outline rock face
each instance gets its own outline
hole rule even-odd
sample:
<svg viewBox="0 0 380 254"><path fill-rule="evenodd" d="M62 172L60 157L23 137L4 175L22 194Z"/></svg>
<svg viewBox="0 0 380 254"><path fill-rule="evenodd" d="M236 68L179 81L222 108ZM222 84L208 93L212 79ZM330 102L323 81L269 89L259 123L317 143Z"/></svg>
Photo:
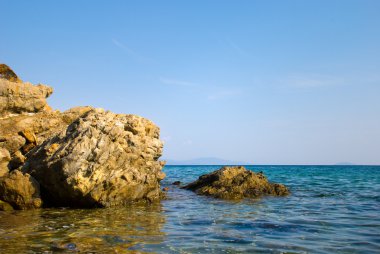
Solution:
<svg viewBox="0 0 380 254"><path fill-rule="evenodd" d="M59 134L49 139L32 151L23 169L37 179L41 185L44 200L53 205L79 207L108 207L122 205L133 201L144 200L154 201L160 199L160 189L159 182L166 176L161 170L164 163L157 161L162 152L162 143L159 139L159 128L147 119L133 115L116 114L99 109L95 109L88 112Z"/></svg>
<svg viewBox="0 0 380 254"><path fill-rule="evenodd" d="M0 199L11 205L14 209L23 209L38 208L42 206L42 201L40 197L40 190L38 182L32 177L28 174L23 174L20 170L15 170L0 178Z"/></svg>
<svg viewBox="0 0 380 254"><path fill-rule="evenodd" d="M284 185L275 183L270 183L262 173L255 173L241 166L235 167L227 167L227 166L208 174L200 176L199 179L181 188L193 191L200 195L212 196L212 197L224 199L233 199L254 198L267 195L283 196L289 194L289 190Z"/></svg>
<svg viewBox="0 0 380 254"><path fill-rule="evenodd" d="M10 117L0 119L0 147L7 149L12 156L11 169L16 168L23 164L21 157L24 156L37 145L42 143L46 139L51 137L63 130L71 123L86 112L92 109L91 107L78 107L66 111L62 113L58 111L46 112L40 112L33 114L24 114L14 115Z"/></svg>

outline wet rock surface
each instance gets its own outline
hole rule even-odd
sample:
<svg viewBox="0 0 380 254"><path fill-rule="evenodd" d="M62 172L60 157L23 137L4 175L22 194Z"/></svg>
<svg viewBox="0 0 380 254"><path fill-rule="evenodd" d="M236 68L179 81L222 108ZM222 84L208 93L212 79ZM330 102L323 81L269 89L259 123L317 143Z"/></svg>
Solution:
<svg viewBox="0 0 380 254"><path fill-rule="evenodd" d="M226 166L211 173L200 176L199 179L181 188L193 191L198 194L224 199L231 199L236 200L246 198L255 198L266 195L284 196L289 194L289 190L284 185L276 183L270 183L264 175L263 173L256 173L246 169L243 166L231 167Z"/></svg>

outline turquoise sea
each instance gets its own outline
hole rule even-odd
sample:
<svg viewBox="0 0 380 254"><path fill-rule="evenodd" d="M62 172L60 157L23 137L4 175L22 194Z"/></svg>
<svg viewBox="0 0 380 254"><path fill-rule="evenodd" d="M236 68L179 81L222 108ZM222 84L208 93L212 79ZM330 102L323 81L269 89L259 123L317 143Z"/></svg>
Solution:
<svg viewBox="0 0 380 254"><path fill-rule="evenodd" d="M162 183L162 187L169 187L168 199L154 205L133 205L119 209L99 209L89 210L60 208L29 211L0 212L0 253L187 253L380 253L380 166L246 166L251 170L264 172L271 181L287 184L292 193L287 197L267 197L257 200L246 200L239 202L224 201L196 195L189 191L180 189L170 184L177 180L186 183L194 180L200 175L217 169L221 166L165 166L164 171L168 176Z"/></svg>

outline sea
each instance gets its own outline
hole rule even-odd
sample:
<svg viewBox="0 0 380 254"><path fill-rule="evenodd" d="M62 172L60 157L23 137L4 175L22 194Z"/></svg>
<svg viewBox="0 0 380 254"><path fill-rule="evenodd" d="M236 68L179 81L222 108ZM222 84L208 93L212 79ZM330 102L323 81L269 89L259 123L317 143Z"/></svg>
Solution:
<svg viewBox="0 0 380 254"><path fill-rule="evenodd" d="M0 212L0 253L234 253L380 253L380 166L245 166L254 172L263 171L270 181L282 183L290 187L291 195L284 197L264 197L260 199L248 199L241 201L225 201L197 195L190 191L181 189L171 183L175 181L186 183L196 180L200 175L219 169L221 166L165 166L164 171L168 176L162 181L162 187L168 187L167 199L157 204L143 205L132 205L122 208L94 209L74 209L62 208L22 211Z"/></svg>

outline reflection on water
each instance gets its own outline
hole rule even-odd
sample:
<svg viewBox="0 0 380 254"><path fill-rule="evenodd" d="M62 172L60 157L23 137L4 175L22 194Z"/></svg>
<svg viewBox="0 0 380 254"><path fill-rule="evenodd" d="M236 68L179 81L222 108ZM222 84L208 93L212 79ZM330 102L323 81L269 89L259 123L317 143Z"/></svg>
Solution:
<svg viewBox="0 0 380 254"><path fill-rule="evenodd" d="M233 201L224 201L196 195L189 191L172 186L172 182L179 180L185 183L195 180L199 175L216 170L218 166L172 166L164 168L167 178L162 181L163 187L169 187L168 198L159 204L149 205L136 205L118 209L97 209L93 210L55 209L8 212L0 212L0 253L174 253L327 253L380 253L380 167L363 166L345 167L313 166L255 166L249 168L258 171L263 171L270 180L288 185L292 194L286 197L269 197L257 200Z"/></svg>
<svg viewBox="0 0 380 254"><path fill-rule="evenodd" d="M148 206L146 205L135 205L120 209L96 209L92 210L74 209L54 209L8 212L0 212L0 250L6 250L6 253L31 253L35 252L40 253L48 253L60 251L66 252L103 253L136 253L133 248L142 248L146 245L152 244L155 245L162 243L164 236L162 229L165 220L161 211L162 207L158 204ZM140 251L137 253L145 253Z"/></svg>

